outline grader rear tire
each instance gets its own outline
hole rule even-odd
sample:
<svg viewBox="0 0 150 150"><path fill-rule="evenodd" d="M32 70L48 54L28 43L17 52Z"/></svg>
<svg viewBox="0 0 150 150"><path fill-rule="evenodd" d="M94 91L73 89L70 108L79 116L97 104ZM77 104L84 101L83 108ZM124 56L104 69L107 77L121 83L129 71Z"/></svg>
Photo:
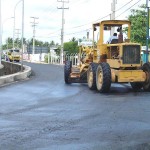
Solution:
<svg viewBox="0 0 150 150"><path fill-rule="evenodd" d="M71 82L69 80L70 75L72 66L72 62L71 61L67 61L65 62L64 71L64 79L66 84L70 84Z"/></svg>
<svg viewBox="0 0 150 150"><path fill-rule="evenodd" d="M142 69L146 74L146 80L143 84L143 90L149 92L150 92L150 63L149 62L145 63L142 67Z"/></svg>
<svg viewBox="0 0 150 150"><path fill-rule="evenodd" d="M108 63L103 62L99 64L97 68L96 75L96 82L97 90L101 93L105 93L109 92L111 85L111 71L110 67Z"/></svg>
<svg viewBox="0 0 150 150"><path fill-rule="evenodd" d="M139 91L143 86L143 84L139 82L134 82L132 83L133 82L130 83L133 90L135 91Z"/></svg>
<svg viewBox="0 0 150 150"><path fill-rule="evenodd" d="M88 70L87 71L87 81L89 89L94 90L96 89L96 71L98 64L96 63L91 63L89 66Z"/></svg>

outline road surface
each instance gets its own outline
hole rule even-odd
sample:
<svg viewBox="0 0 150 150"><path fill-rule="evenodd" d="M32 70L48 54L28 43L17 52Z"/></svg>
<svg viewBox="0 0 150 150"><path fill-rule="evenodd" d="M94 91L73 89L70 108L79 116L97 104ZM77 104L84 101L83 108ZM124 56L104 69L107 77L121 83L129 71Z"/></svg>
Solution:
<svg viewBox="0 0 150 150"><path fill-rule="evenodd" d="M63 67L61 66L27 63L26 65L31 66L33 71L33 75L29 80L14 83L0 88L0 150L35 150L33 149L41 150L119 150L123 149L128 150L139 150L150 149L150 93L144 92L133 92L130 86L126 84L122 85L118 84L113 84L109 94L101 94L95 91L88 90L87 84L77 84L65 85L63 78Z"/></svg>

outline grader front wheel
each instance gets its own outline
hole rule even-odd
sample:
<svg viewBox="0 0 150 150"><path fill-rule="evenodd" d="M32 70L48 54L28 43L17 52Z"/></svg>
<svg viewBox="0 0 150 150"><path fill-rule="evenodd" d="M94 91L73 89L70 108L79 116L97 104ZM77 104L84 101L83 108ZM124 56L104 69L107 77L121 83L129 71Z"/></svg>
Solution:
<svg viewBox="0 0 150 150"><path fill-rule="evenodd" d="M87 71L87 81L89 89L94 90L96 89L96 71L98 64L94 63L91 63L89 66L88 70Z"/></svg>
<svg viewBox="0 0 150 150"><path fill-rule="evenodd" d="M70 84L69 78L70 76L72 66L72 62L71 61L67 61L65 62L64 71L64 79L66 84Z"/></svg>
<svg viewBox="0 0 150 150"><path fill-rule="evenodd" d="M111 71L110 67L108 63L102 62L104 63L100 63L97 68L96 75L96 82L97 90L101 93L105 93L109 92L111 84Z"/></svg>
<svg viewBox="0 0 150 150"><path fill-rule="evenodd" d="M150 62L146 63L142 66L142 70L146 73L146 80L143 84L143 88L145 92L146 91L150 92L150 63L148 63Z"/></svg>

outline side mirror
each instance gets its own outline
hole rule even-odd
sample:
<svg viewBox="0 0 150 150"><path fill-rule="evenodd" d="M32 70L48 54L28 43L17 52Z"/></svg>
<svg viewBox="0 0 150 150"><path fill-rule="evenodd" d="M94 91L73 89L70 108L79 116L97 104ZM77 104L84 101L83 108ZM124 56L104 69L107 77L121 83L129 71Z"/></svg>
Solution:
<svg viewBox="0 0 150 150"><path fill-rule="evenodd" d="M111 27L110 26L104 26L104 30L109 30L107 31L111 30Z"/></svg>
<svg viewBox="0 0 150 150"><path fill-rule="evenodd" d="M107 28L108 27L104 26L104 30L107 30Z"/></svg>
<svg viewBox="0 0 150 150"><path fill-rule="evenodd" d="M118 32L120 32L120 28L118 26L117 31Z"/></svg>
<svg viewBox="0 0 150 150"><path fill-rule="evenodd" d="M118 27L117 30L117 32L121 32L122 31L122 27Z"/></svg>
<svg viewBox="0 0 150 150"><path fill-rule="evenodd" d="M98 30L96 29L98 28L94 27L94 31Z"/></svg>

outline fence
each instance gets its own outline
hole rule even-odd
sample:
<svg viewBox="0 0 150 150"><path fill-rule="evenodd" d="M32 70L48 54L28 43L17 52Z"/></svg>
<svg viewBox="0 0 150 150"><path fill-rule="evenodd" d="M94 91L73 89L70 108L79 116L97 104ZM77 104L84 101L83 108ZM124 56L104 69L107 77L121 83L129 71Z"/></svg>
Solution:
<svg viewBox="0 0 150 150"><path fill-rule="evenodd" d="M79 54L78 53L74 53L72 54L68 54L64 55L64 62L67 61L72 61L72 65L73 65L77 66L75 65L79 64ZM47 62L51 64L60 64L60 55L52 55L48 54L47 56L48 58Z"/></svg>
<svg viewBox="0 0 150 150"><path fill-rule="evenodd" d="M33 54L24 53L23 56L23 60L32 61L33 60L39 62L44 62L45 61L45 57L47 54L46 53L36 54L33 55Z"/></svg>
<svg viewBox="0 0 150 150"><path fill-rule="evenodd" d="M25 60L32 61L32 60L40 62L45 62L51 64L60 64L60 55L59 55L52 53L53 54L47 53L49 54L45 53L40 53L42 54L34 54L34 58L32 54L23 54L23 59ZM68 54L64 55L64 61L68 61L66 60L72 61L72 65L76 66L76 65L80 64L80 60L81 56L83 59L85 56L84 52L80 57L79 54L80 53L71 53L73 54ZM144 52L141 56L143 63L147 62L146 61L146 55ZM148 56L148 60L150 63L150 52Z"/></svg>
<svg viewBox="0 0 150 150"><path fill-rule="evenodd" d="M33 54L24 53L23 55L23 59L29 61L35 60L33 61L37 62L35 61L40 62L46 62L50 64L60 64L60 55L55 54L51 53L53 54L47 53L49 54L45 53L37 54L31 55ZM74 53L72 54L68 54L64 55L64 62L68 60L68 61L72 61L72 65L78 65L80 63L79 60L79 55L78 53Z"/></svg>

